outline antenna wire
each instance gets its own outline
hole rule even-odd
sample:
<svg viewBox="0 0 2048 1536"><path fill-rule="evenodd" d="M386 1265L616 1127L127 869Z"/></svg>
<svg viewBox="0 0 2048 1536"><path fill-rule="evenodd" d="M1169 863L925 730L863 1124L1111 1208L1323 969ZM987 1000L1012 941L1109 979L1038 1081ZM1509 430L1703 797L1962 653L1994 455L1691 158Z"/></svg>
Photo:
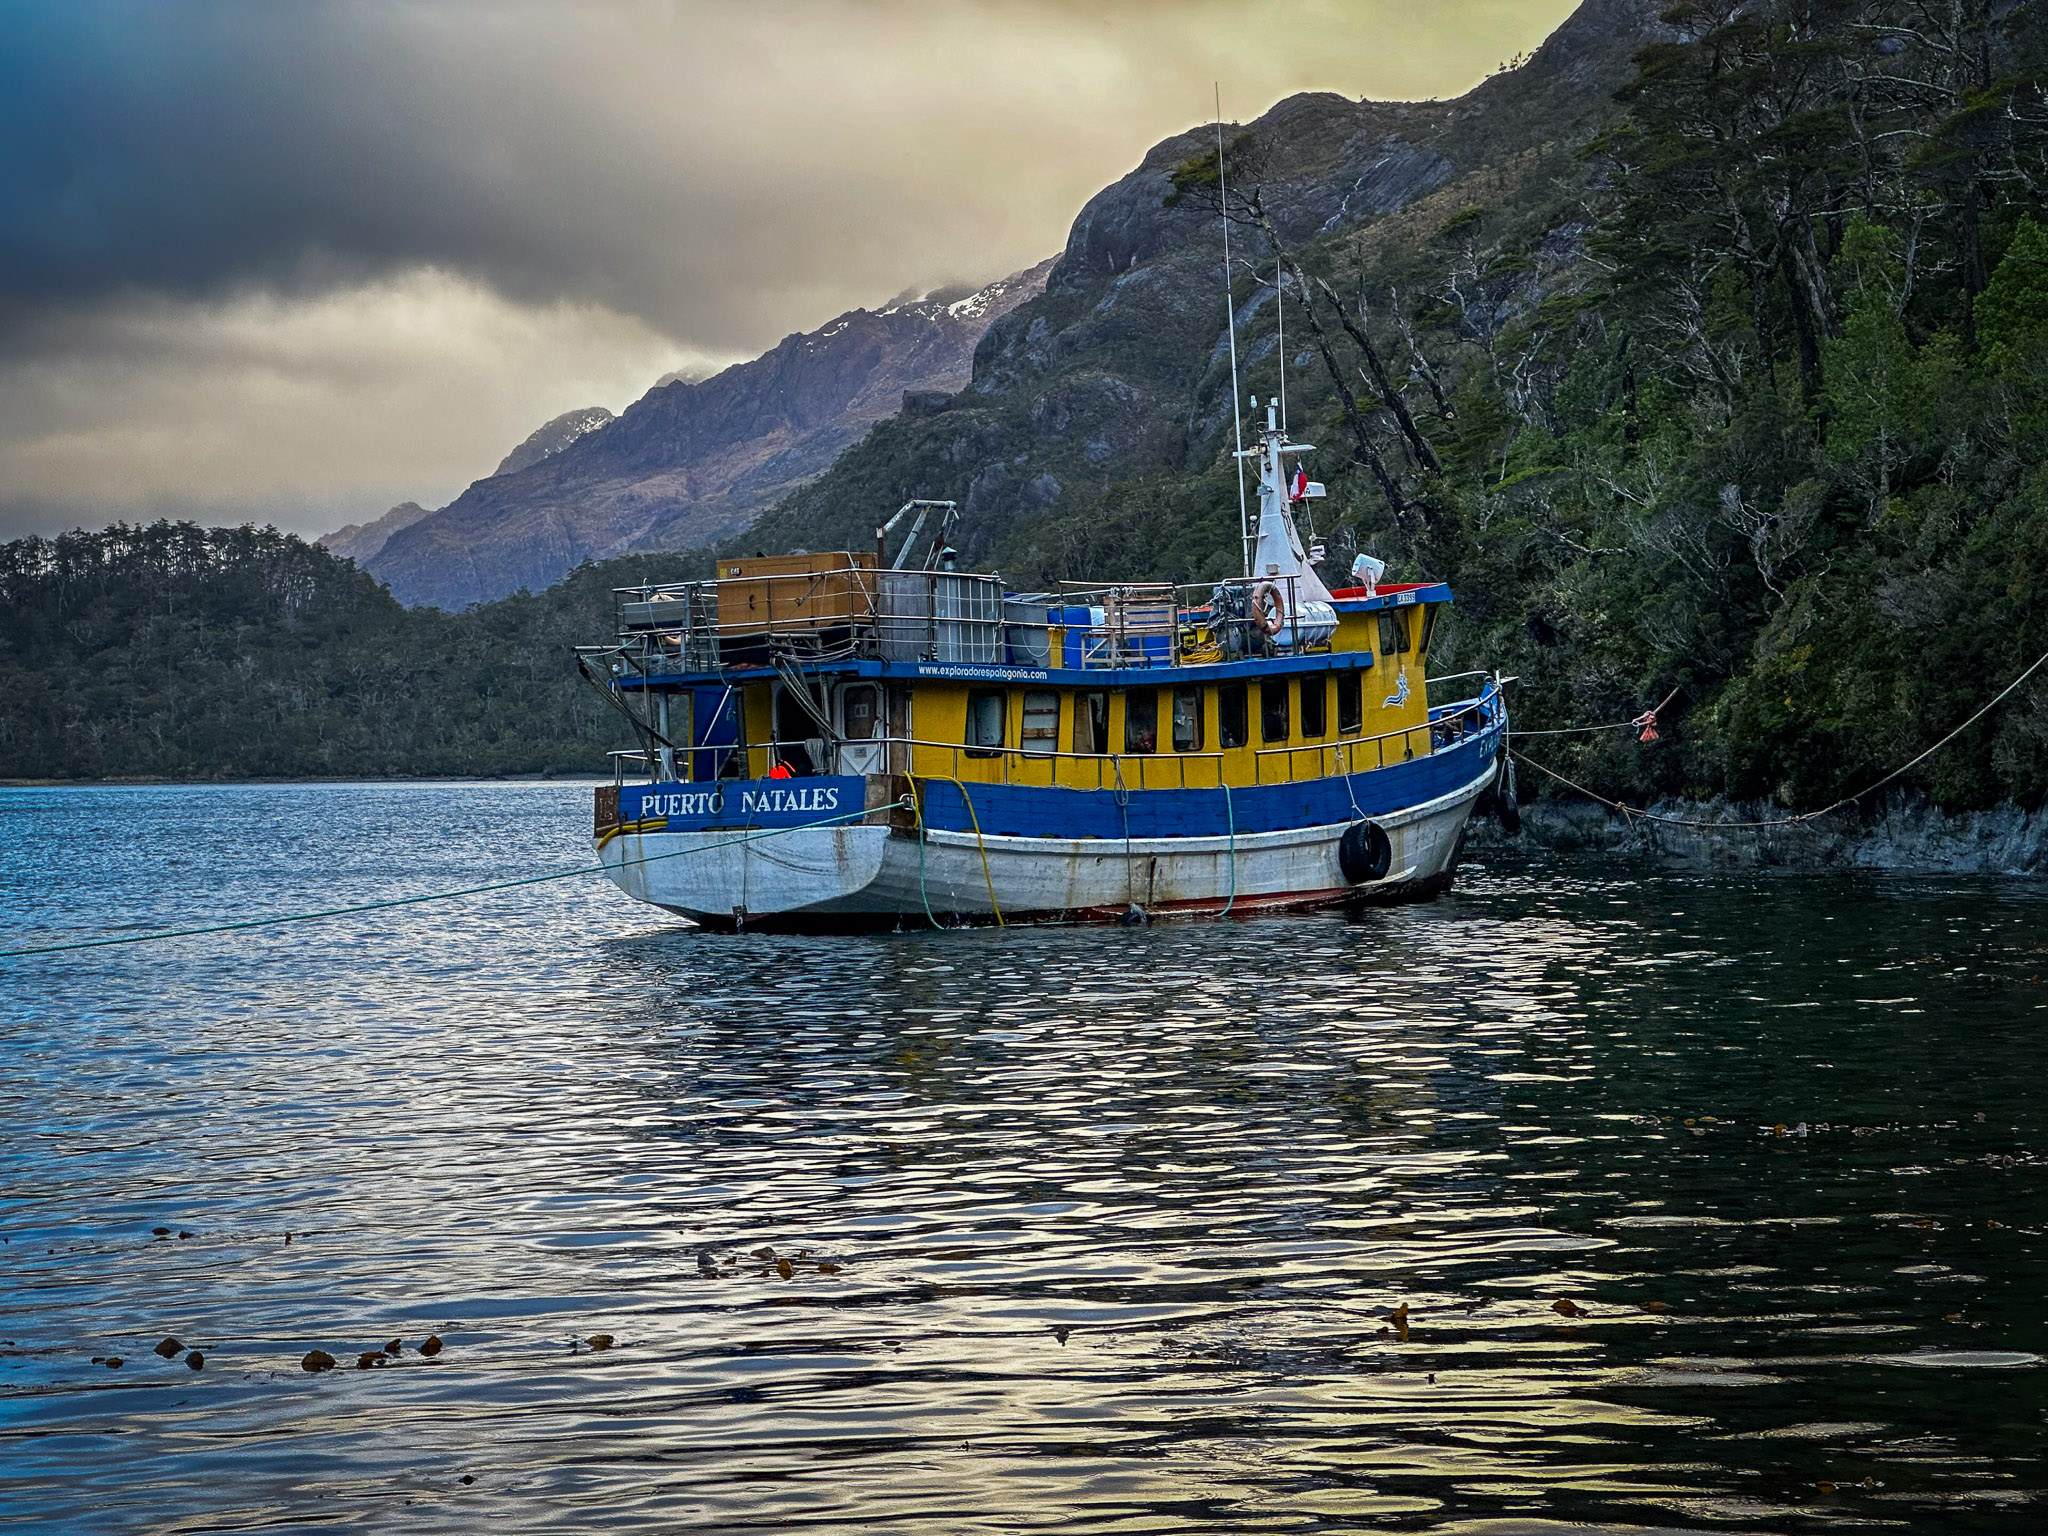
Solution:
<svg viewBox="0 0 2048 1536"><path fill-rule="evenodd" d="M1240 531L1244 576L1251 576L1251 539L1244 475L1242 428L1242 409L1239 396L1238 361L1235 339L1234 304L1231 294L1231 265L1224 147L1220 116L1220 81L1215 86L1215 116L1219 185L1219 201L1222 213L1225 294L1232 390L1235 457L1240 507Z"/></svg>

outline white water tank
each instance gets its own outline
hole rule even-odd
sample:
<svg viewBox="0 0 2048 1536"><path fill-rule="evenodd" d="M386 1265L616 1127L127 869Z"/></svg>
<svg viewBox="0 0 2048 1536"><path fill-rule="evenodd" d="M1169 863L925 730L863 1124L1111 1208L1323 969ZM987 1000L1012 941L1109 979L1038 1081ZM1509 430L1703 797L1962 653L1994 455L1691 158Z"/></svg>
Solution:
<svg viewBox="0 0 2048 1536"><path fill-rule="evenodd" d="M1332 604L1316 601L1305 601L1298 604L1296 610L1273 638L1279 646L1289 649L1316 645L1329 641L1337 626L1337 612Z"/></svg>

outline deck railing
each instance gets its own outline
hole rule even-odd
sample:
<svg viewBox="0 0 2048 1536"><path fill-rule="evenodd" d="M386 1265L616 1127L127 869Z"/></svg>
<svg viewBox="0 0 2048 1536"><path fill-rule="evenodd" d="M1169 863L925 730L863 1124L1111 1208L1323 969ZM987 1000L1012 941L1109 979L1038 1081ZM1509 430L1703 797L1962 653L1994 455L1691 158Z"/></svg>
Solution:
<svg viewBox="0 0 2048 1536"><path fill-rule="evenodd" d="M1283 622L1297 611L1297 577L1240 578L1190 585L1151 583L1064 587L1059 593L1007 593L998 576L938 571L899 571L849 564L790 574L759 575L615 589L618 643L603 652L640 676L772 665L777 657L807 662L847 659L980 664L1070 670L1151 668L1328 651L1328 627ZM1260 591L1270 583L1279 599Z"/></svg>
<svg viewBox="0 0 2048 1536"><path fill-rule="evenodd" d="M878 770L930 773L929 755L921 764L917 754L943 753L947 771L930 776L976 783L1107 790L1221 788L1228 751L1087 753L1021 746L982 746L912 737L878 737L841 745L871 751ZM1496 697L1487 695L1431 708L1429 722L1387 732L1256 748L1253 752L1254 787L1372 771L1454 746L1498 718ZM712 778L764 778L793 743L773 740L765 743L680 748L675 757L709 767ZM623 782L627 762L637 762L650 773L657 759L643 750L611 751L615 782ZM1078 767L1061 776L1060 764L1086 765L1087 772ZM806 741L806 749L823 749L823 742Z"/></svg>

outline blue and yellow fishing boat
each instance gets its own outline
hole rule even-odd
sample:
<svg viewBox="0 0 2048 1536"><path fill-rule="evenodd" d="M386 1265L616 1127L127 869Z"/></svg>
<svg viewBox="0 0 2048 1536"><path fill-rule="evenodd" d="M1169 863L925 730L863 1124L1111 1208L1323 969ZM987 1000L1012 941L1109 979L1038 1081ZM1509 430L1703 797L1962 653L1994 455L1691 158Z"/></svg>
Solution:
<svg viewBox="0 0 2048 1536"><path fill-rule="evenodd" d="M1428 899L1448 887L1466 820L1504 773L1507 717L1498 679L1469 673L1470 695L1432 706L1426 670L1447 585L1376 585L1377 562L1360 559L1357 585L1330 591L1303 547L1294 512L1322 492L1288 462L1308 446L1290 442L1270 411L1256 446L1260 513L1244 576L1192 589L1141 583L1026 594L951 566L952 504L911 502L877 533L876 549L722 561L716 579L620 591L616 643L583 651L580 664L634 722L644 746L616 756L615 782L596 791L598 855L626 893L713 927L794 930L985 922L1135 920ZM893 562L888 539L914 513Z"/></svg>

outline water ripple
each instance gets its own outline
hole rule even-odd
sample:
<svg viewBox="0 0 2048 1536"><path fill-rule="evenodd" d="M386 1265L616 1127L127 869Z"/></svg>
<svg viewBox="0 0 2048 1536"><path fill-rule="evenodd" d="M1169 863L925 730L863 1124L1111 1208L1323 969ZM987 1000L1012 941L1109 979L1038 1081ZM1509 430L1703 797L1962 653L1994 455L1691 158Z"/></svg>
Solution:
<svg viewBox="0 0 2048 1536"><path fill-rule="evenodd" d="M1447 901L1358 919L821 940L702 936L580 881L327 923L1 964L0 1509L12 1530L173 1532L314 1524L384 1530L1098 1532L1814 1530L1873 1522L2016 1533L2039 1522L2043 1337L2040 895L2001 882L1702 878L1490 856ZM542 784L0 791L0 945L375 900L580 862L587 789Z"/></svg>

